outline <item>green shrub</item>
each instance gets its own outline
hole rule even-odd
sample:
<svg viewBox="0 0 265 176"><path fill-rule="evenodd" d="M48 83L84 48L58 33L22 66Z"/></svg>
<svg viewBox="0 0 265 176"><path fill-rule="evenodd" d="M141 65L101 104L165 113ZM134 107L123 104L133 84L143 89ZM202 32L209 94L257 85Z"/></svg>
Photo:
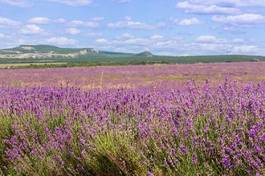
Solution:
<svg viewBox="0 0 265 176"><path fill-rule="evenodd" d="M146 160L142 154L137 148L137 145L133 139L132 135L121 132L115 132L111 131L104 134L101 134L95 137L94 141L94 148L91 152L87 161L93 170L96 175L121 176L132 176L145 175L148 169Z"/></svg>

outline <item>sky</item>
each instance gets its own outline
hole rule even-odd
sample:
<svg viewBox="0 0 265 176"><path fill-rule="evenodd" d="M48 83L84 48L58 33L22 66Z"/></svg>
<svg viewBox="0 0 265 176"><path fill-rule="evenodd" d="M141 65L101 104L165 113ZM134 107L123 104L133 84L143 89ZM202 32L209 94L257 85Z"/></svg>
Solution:
<svg viewBox="0 0 265 176"><path fill-rule="evenodd" d="M265 55L265 0L0 0L0 48L8 48L24 44L45 44L54 45L62 47L71 47L94 48L98 50L102 50L124 52L131 52L135 53L145 51L149 51L155 54L168 55L207 55L232 54Z"/></svg>

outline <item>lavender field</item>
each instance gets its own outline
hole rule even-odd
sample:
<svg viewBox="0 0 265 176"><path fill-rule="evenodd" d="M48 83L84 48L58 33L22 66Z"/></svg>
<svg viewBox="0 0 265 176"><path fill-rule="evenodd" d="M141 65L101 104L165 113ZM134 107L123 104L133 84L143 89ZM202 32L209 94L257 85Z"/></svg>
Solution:
<svg viewBox="0 0 265 176"><path fill-rule="evenodd" d="M167 65L70 68L0 70L0 175L59 175L126 176L209 175L227 175L231 176L252 175L265 175L265 81L265 62L253 63L199 64L189 65Z"/></svg>
<svg viewBox="0 0 265 176"><path fill-rule="evenodd" d="M265 66L265 62L245 62L241 63L230 63L208 64L193 64L161 65L117 66L84 67L59 68L39 69L0 69L0 86L5 87L41 87L45 86L54 87L68 87L66 86L75 87L79 87L84 89L105 88L132 88L149 86L154 87L162 85L163 88L164 85L177 86L182 85L188 81L193 80L197 82L202 83L208 80L214 84L222 82L226 78L243 82L257 82L265 80L265 74L264 70Z"/></svg>

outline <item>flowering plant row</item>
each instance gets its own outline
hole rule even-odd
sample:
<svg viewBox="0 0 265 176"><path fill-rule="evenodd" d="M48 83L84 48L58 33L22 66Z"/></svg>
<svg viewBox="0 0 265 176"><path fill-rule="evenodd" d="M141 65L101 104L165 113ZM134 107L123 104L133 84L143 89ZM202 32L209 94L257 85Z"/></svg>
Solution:
<svg viewBox="0 0 265 176"><path fill-rule="evenodd" d="M240 84L232 81L226 81L218 86L213 86L208 83L197 85L191 82L184 86L176 87L171 87L124 89L102 89L84 90L70 87L62 88L41 87L37 88L0 88L0 172L5 175L100 175L214 175L261 175L265 173L265 83Z"/></svg>

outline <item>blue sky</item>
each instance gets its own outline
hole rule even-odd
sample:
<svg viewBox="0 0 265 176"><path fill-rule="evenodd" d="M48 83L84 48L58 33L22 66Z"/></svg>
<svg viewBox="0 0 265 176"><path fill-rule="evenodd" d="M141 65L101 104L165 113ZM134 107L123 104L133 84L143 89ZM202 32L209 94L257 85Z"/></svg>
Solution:
<svg viewBox="0 0 265 176"><path fill-rule="evenodd" d="M139 52L147 50L157 54L174 55L238 54L265 55L265 0L0 0L0 48L4 48L13 47L22 44L49 44L64 47L90 47L101 50L128 52Z"/></svg>

